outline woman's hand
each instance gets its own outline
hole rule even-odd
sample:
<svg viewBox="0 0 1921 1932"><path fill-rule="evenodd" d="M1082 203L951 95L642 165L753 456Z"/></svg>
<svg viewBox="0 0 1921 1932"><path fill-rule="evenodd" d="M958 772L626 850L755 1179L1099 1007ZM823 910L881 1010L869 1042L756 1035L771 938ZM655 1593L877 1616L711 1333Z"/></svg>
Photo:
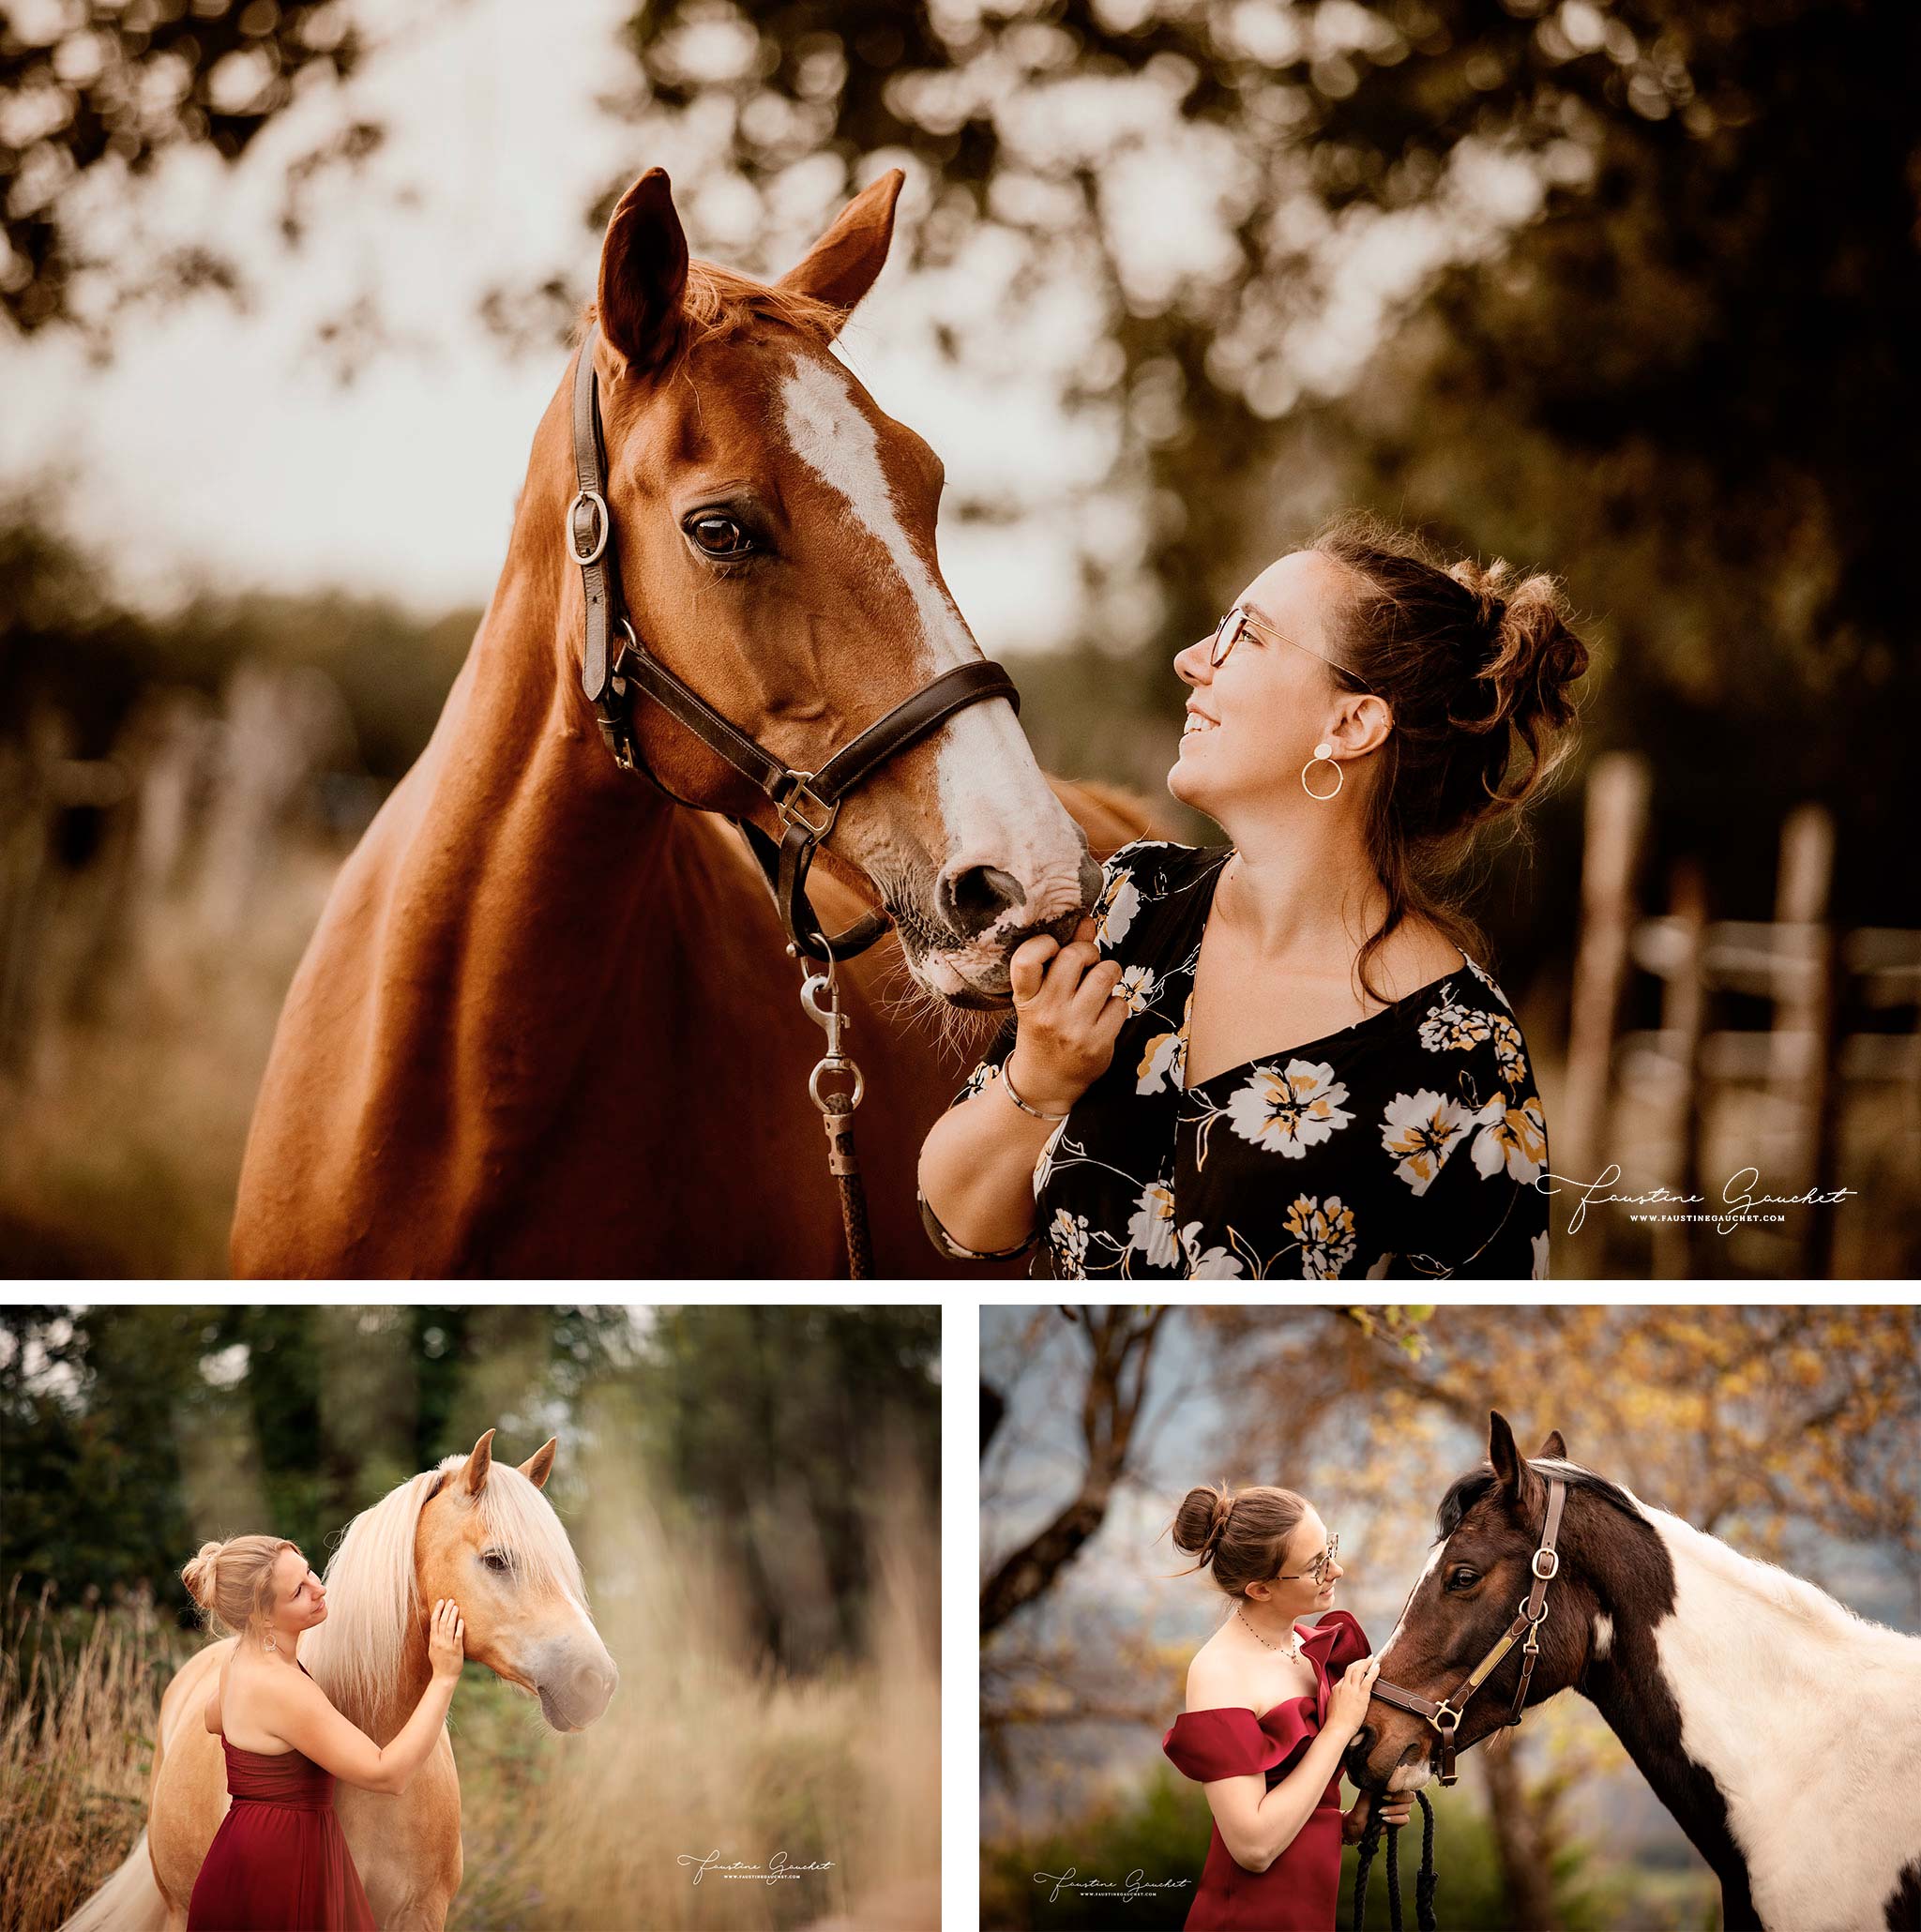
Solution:
<svg viewBox="0 0 1921 1932"><path fill-rule="evenodd" d="M1343 1816L1342 1836L1345 1843L1357 1844L1368 1829L1370 1814L1378 1816L1384 1826L1399 1826L1409 1822L1413 1800L1410 1792L1392 1792L1377 1795L1363 1789Z"/></svg>
<svg viewBox="0 0 1921 1932"><path fill-rule="evenodd" d="M1075 1104L1112 1062L1116 1036L1128 1012L1127 1002L1112 996L1123 972L1118 960L1100 958L1091 918L1082 919L1072 942L1064 947L1044 934L1028 939L1012 955L1008 968L1019 1033L1006 1066L1018 1093L1033 1107L1046 1113L1064 1113Z"/></svg>
<svg viewBox="0 0 1921 1932"><path fill-rule="evenodd" d="M1377 1657L1370 1654L1350 1666L1332 1691L1325 1728L1335 1732L1346 1743L1358 1732L1365 1721L1374 1683L1381 1668Z"/></svg>
<svg viewBox="0 0 1921 1932"><path fill-rule="evenodd" d="M435 1605L429 1631L430 1662L432 1677L441 1681L459 1679L464 1660L464 1623L457 1606L452 1599L440 1599Z"/></svg>

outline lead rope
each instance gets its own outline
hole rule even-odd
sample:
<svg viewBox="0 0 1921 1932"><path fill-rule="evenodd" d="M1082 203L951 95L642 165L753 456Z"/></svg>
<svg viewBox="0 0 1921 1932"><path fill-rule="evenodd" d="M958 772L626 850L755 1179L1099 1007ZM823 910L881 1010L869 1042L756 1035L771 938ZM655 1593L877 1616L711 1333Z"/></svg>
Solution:
<svg viewBox="0 0 1921 1932"><path fill-rule="evenodd" d="M1415 1889L1415 1910L1417 1932L1438 1932L1435 1899L1437 1879L1433 1860L1435 1824L1432 1807L1424 1791L1414 1794L1423 1815L1423 1839L1421 1860ZM1378 1816L1372 1816L1358 1845L1354 1892L1353 1932L1364 1932L1369 1870L1384 1830ZM1384 1827L1387 1840L1387 1878L1390 1932L1403 1932L1398 1850L1399 1826Z"/></svg>
<svg viewBox="0 0 1921 1932"><path fill-rule="evenodd" d="M841 1051L841 1035L850 1026L839 1000L836 962L830 950L825 970L807 976L801 990L802 1010L826 1032L826 1050L809 1077L809 1094L821 1112L828 1145L828 1165L839 1193L850 1279L862 1280L871 1277L871 1244L864 1185L854 1139L854 1113L864 1096L864 1079L856 1064ZM832 1074L850 1076L851 1086L823 1091L822 1077Z"/></svg>

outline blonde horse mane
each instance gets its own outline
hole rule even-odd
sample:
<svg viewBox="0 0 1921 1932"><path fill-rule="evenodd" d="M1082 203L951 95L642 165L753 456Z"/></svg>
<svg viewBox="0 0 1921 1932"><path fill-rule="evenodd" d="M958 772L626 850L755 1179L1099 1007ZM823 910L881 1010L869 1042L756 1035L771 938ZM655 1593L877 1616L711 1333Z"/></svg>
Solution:
<svg viewBox="0 0 1921 1932"><path fill-rule="evenodd" d="M457 1452L410 1478L352 1519L327 1563L324 1579L329 1593L329 1616L302 1638L299 1656L338 1711L362 1724L389 1701L400 1684L409 1638L425 1614L416 1590L415 1551L420 1516L428 1501L444 1490L456 1506L477 1509L489 1544L508 1555L523 1583L567 1597L586 1609L585 1591L577 1557L559 1519L538 1487L517 1469L495 1460L477 1497L470 1498L456 1479L470 1458Z"/></svg>

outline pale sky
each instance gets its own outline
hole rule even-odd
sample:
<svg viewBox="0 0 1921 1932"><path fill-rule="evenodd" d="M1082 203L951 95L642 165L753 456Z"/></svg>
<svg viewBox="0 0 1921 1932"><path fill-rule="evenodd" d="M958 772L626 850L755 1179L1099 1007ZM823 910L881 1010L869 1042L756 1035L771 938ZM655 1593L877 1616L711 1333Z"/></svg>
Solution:
<svg viewBox="0 0 1921 1932"><path fill-rule="evenodd" d="M310 95L269 126L236 170L192 152L168 160L154 193L129 204L106 182L87 184L96 221L132 254L210 236L246 262L254 292L244 310L213 299L136 312L118 327L113 363L94 369L70 340L1 343L0 489L39 491L129 598L162 605L198 584L299 591L337 585L394 596L424 614L486 600L501 561L534 428L565 367L564 351L511 352L487 335L475 312L488 287L530 288L556 273L585 296L598 251L581 218L598 189L657 162L669 167L695 250L727 261L742 235L739 196L703 158L710 134L625 123L597 103L634 72L612 36L629 0L548 0L535 17L521 0L355 0L374 50L348 89L351 109L386 123L388 141L359 175L340 169L320 177L305 245L290 255L275 233L285 167L342 117L338 93ZM1066 634L1077 588L1076 542L1123 559L1137 548L1137 509L1101 488L1115 456L1112 433L1054 405L1055 383L1101 349L1098 308L1065 276L1007 321L996 300L1015 260L1006 233L988 229L956 269L916 277L890 266L843 341L844 354L885 408L928 436L948 464L950 502L973 493L1018 514L1015 525L941 528L942 563L959 602L987 650L1042 647ZM1146 237L1128 271L1130 288L1153 294L1218 268L1218 245L1197 213L1233 193L1235 158L1223 134L1181 125L1171 100L1138 87L1129 94L1066 98L1048 124L1019 130L1030 148L1073 139L1077 115L1141 130L1142 147L1105 185L1130 234ZM1385 307L1438 260L1522 210L1529 196L1484 169L1450 221L1378 223L1343 236L1327 325L1297 348L1303 382L1336 388L1358 367ZM350 383L315 342L322 320L349 313L361 292L374 293L398 341L360 362ZM775 201L790 245L773 271L800 252L837 203L818 161L783 178ZM956 370L932 351L934 319L992 341L992 355ZM901 219L917 219L933 186L912 167ZM863 178L900 158L870 156Z"/></svg>

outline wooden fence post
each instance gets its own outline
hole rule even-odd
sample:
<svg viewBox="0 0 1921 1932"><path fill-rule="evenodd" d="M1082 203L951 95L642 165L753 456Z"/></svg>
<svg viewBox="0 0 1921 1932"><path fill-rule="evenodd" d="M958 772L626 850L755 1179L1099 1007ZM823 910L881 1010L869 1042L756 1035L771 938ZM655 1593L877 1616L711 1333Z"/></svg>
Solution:
<svg viewBox="0 0 1921 1932"><path fill-rule="evenodd" d="M1702 1152L1706 1099L1702 1084L1702 1044L1706 1026L1707 991L1703 964L1707 907L1705 878L1699 862L1690 857L1676 860L1670 874L1669 916L1674 938L1674 957L1662 983L1660 1035L1671 1057L1678 1084L1675 1144L1679 1167L1672 1185L1683 1197L1701 1193ZM1656 1223L1651 1272L1656 1278L1693 1278L1702 1248L1698 1227L1690 1222Z"/></svg>

